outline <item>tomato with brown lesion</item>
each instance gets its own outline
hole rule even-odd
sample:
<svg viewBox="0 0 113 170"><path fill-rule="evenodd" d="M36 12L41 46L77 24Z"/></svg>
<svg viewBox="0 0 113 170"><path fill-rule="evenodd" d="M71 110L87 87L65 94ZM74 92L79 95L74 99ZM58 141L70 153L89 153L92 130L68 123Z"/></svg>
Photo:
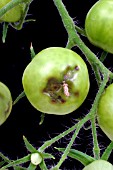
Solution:
<svg viewBox="0 0 113 170"><path fill-rule="evenodd" d="M82 58L76 53L73 51L65 48L59 47L51 47L46 49L45 49L38 53L34 58L28 65L24 71L22 79L23 87L26 95L31 104L38 110L42 112L50 114L63 115L70 113L79 108L86 98L89 91L89 83L90 85L88 70L86 65Z"/></svg>

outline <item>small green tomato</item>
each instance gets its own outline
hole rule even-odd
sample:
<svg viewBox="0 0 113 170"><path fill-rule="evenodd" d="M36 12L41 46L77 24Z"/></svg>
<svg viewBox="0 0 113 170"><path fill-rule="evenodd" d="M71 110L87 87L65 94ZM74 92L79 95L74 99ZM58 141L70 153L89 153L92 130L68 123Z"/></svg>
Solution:
<svg viewBox="0 0 113 170"><path fill-rule="evenodd" d="M99 0L94 4L88 12L86 17L85 24L85 29L87 37L92 44L104 50L113 54L113 0Z"/></svg>
<svg viewBox="0 0 113 170"><path fill-rule="evenodd" d="M23 12L24 8L24 3L23 5L22 3L18 5L7 12L0 18L1 23L2 22L15 22L19 21ZM0 9L6 5L8 3L12 1L13 0L0 0Z"/></svg>
<svg viewBox="0 0 113 170"><path fill-rule="evenodd" d="M42 156L38 153L32 153L31 156L31 163L34 165L39 165L42 161Z"/></svg>
<svg viewBox="0 0 113 170"><path fill-rule="evenodd" d="M10 114L12 107L12 99L11 94L7 86L1 82L0 83L0 125L2 125L6 120Z"/></svg>
<svg viewBox="0 0 113 170"><path fill-rule="evenodd" d="M103 132L107 135L110 140L113 141L113 84L112 84L108 86L105 90L100 99L98 106L97 113L97 117L98 123Z"/></svg>
<svg viewBox="0 0 113 170"><path fill-rule="evenodd" d="M71 50L65 48L59 47L52 47L43 50L37 54L31 62L26 68L23 74L23 76L22 81L24 90L27 97L31 104L38 110L45 113L60 115L64 115L74 111L75 110L82 104L86 97L88 93L89 89L89 79L88 70L86 65L82 58L76 53Z"/></svg>
<svg viewBox="0 0 113 170"><path fill-rule="evenodd" d="M103 160L96 160L94 161L88 165L84 168L82 169L85 170L113 170L113 165L107 161Z"/></svg>

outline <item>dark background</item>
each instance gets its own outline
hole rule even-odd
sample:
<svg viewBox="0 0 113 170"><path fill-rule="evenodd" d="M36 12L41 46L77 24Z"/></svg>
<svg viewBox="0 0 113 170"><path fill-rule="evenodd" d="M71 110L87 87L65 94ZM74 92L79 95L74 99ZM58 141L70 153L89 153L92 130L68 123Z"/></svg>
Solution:
<svg viewBox="0 0 113 170"><path fill-rule="evenodd" d="M9 27L5 45L2 42L2 23L0 26L0 81L6 84L9 88L12 94L13 101L23 90L22 83L22 77L24 69L31 60L30 51L30 45L32 41L35 52L37 53L44 49L44 48L58 46L65 47L67 43L67 33L63 25L59 14L52 0L35 0L31 3L27 18L32 19L30 18L36 19L36 22L25 23L22 30L18 31L10 27ZM26 97L22 98L17 104L13 106L12 112L7 120L0 128L0 151L11 159L16 159L24 156L28 154L23 141L23 135L25 135L30 142L38 149L46 140L50 139L60 133L72 126L78 118L81 118L87 114L90 109L98 89L93 72L90 66L82 52L76 47L72 49L77 52L86 62L89 69L91 85L89 93L86 100L80 108L74 112L68 115L62 116L46 115L43 125L39 125L41 113L34 109L28 101ZM90 8L97 0L86 0L85 2L82 0L74 1L76 0L63 0L64 3L70 15L78 26L84 27L85 17L87 13ZM87 130L83 127L74 143L73 148L77 149L81 151L85 152L90 155L94 155L92 151L93 147L91 129ZM47 150L57 157L55 161L51 160L48 161L49 168L60 159L60 153L56 152L53 146L61 147L65 147L69 142L71 138L72 133L56 143ZM61 169L72 170L82 170L83 166L78 161L68 158L62 165ZM107 145L110 141L97 126L99 145L100 143L101 153L102 153ZM101 53L101 50L95 47L88 42L87 38L81 37L84 41L98 57ZM104 63L107 67L111 69L112 65L111 60L113 55L108 55L107 59ZM90 126L90 122L84 125L86 127Z"/></svg>

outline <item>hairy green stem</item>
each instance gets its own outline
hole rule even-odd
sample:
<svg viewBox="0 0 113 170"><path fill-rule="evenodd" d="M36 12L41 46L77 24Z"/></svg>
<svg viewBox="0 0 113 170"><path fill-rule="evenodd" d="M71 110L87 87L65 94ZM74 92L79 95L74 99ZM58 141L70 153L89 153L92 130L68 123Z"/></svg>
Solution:
<svg viewBox="0 0 113 170"><path fill-rule="evenodd" d="M95 65L93 66L95 75L97 81L98 87L100 86L102 79L101 81L101 77L98 67Z"/></svg>
<svg viewBox="0 0 113 170"><path fill-rule="evenodd" d="M76 129L71 139L64 152L62 155L62 156L58 163L55 167L56 168L58 168L58 170L67 157L71 148L71 147L73 144L75 140L75 139L77 136L81 128L83 127L84 123L88 121L89 119L89 113L88 115L84 117L81 121L78 122Z"/></svg>
<svg viewBox="0 0 113 170"><path fill-rule="evenodd" d="M96 56L85 44L81 39L77 33L76 28L75 30L75 25L72 19L69 15L68 12L65 7L61 0L53 0L55 5L56 5L57 8L61 17L63 24L68 34L69 39L73 45L73 46L76 45L79 47L79 48L84 54L91 65L94 71L95 67L93 67L94 65L100 69L100 70L103 74L107 72L109 72L113 77L113 73L110 72L103 64Z"/></svg>
<svg viewBox="0 0 113 170"><path fill-rule="evenodd" d="M95 160L96 159L100 159L100 150L97 137L96 124L96 120L95 115L91 117L93 118L89 119L91 120L92 128L92 129L93 143L94 145L93 150Z"/></svg>
<svg viewBox="0 0 113 170"><path fill-rule="evenodd" d="M82 121L82 125L83 124L90 119L90 115L89 114L87 115L86 116L83 120L80 121L76 124L67 130L55 137L50 140L46 141L38 150L40 152L42 152L47 148L60 139L67 135L71 132L75 130L78 126L79 125L80 125Z"/></svg>
<svg viewBox="0 0 113 170"><path fill-rule="evenodd" d="M92 107L90 112L91 116L91 120L90 118L92 127L93 145L94 145L93 149L94 157L97 159L101 158L100 157L100 150L98 142L97 135L96 127L95 118L96 114L95 114L97 110L99 100L101 96L102 92L103 92L107 82L108 82L108 74L105 74L104 77L103 81L100 86L99 89L98 93L97 94Z"/></svg>
<svg viewBox="0 0 113 170"><path fill-rule="evenodd" d="M89 114L86 115L85 118L84 118L76 124L71 128L54 138L48 141L47 141L46 145L42 145L41 150L45 149L46 147L51 145L51 144L57 140L58 140L62 137L63 137L72 131L75 130L75 132L70 142L66 148L60 160L57 165L53 168L51 169L54 170L59 169L59 168L63 162L66 158L73 143L80 130L83 126L89 119L89 116L92 124L92 133L93 137L94 149L94 153L95 157L99 159L100 157L100 151L97 138L96 127L95 120L94 122L93 118L95 115L98 103L102 93L108 80L108 75L107 73L104 77L103 82L101 84L99 89L98 94L97 94L92 107L89 113ZM76 131L75 129L76 127Z"/></svg>

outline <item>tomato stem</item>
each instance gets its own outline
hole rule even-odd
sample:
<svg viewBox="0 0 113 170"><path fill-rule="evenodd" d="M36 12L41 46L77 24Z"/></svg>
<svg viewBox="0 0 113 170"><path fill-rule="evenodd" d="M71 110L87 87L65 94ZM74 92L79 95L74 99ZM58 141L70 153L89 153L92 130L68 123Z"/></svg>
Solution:
<svg viewBox="0 0 113 170"><path fill-rule="evenodd" d="M94 71L95 72L96 72L95 67L98 67L102 74L107 73L108 73L113 76L113 73L106 68L103 64L96 56L85 44L81 39L77 33L77 30L75 29L75 25L73 20L72 19L69 15L69 14L64 5L62 2L62 0L53 0L55 5L56 5L57 8L61 17L63 24L68 34L68 41L69 43L68 48L71 47L71 48L75 46L76 44L79 48L84 54L91 65Z"/></svg>
<svg viewBox="0 0 113 170"><path fill-rule="evenodd" d="M53 138L47 141L38 149L40 151L38 152L43 152L43 151L54 143L67 135L73 131L77 128L78 128L79 130L80 126L77 126L81 124L81 128L83 124L90 119L90 115L88 113L88 116L87 114L85 118L84 118L76 124L74 125L70 128L57 136L56 136Z"/></svg>
<svg viewBox="0 0 113 170"><path fill-rule="evenodd" d="M103 92L107 82L108 82L108 74L105 74L102 82L100 86L97 94L92 107L90 111L91 117L90 122L91 120L92 129L93 143L94 147L93 148L94 157L97 159L101 158L100 157L100 152L97 136L96 125L95 120L97 119L95 119L97 108L98 103L100 98L102 94L102 92Z"/></svg>

